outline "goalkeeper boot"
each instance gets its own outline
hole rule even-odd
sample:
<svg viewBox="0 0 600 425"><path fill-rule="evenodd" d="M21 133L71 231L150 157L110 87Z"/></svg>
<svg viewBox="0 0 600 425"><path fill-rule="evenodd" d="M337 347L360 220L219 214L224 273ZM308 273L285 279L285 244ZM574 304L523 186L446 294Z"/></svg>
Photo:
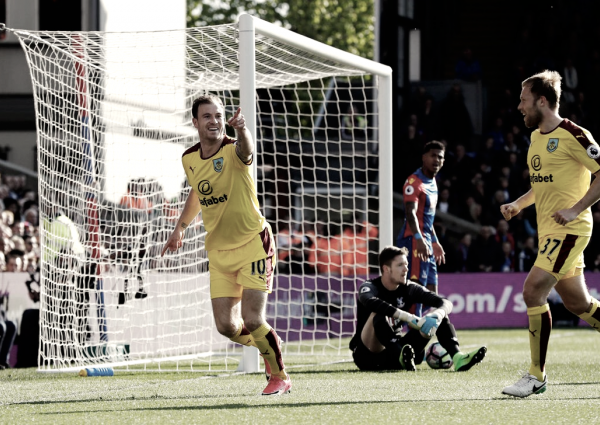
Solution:
<svg viewBox="0 0 600 425"><path fill-rule="evenodd" d="M271 376L268 384L261 394L264 396L269 396L280 395L288 393L291 391L292 385L290 376L286 374L285 379L279 377L275 375Z"/></svg>
<svg viewBox="0 0 600 425"><path fill-rule="evenodd" d="M143 285L143 280L141 276L138 276L137 278L139 286L139 288L135 295L135 298L138 299L143 299L147 297L148 295L145 291Z"/></svg>
<svg viewBox="0 0 600 425"><path fill-rule="evenodd" d="M528 373L526 373L521 379L514 384L510 386L505 387L502 392L504 394L523 398L533 394L539 394L544 393L547 389L547 378L545 375L543 381L539 381L536 377Z"/></svg>
<svg viewBox="0 0 600 425"><path fill-rule="evenodd" d="M415 355L414 350L411 345L407 344L408 345L404 345L401 351L399 359L401 365L404 370L413 372L416 371L415 360Z"/></svg>
<svg viewBox="0 0 600 425"><path fill-rule="evenodd" d="M461 352L456 353L453 357L452 361L453 360L455 371L460 372L468 371L471 367L481 362L485 356L488 349L484 346L476 350L466 354Z"/></svg>

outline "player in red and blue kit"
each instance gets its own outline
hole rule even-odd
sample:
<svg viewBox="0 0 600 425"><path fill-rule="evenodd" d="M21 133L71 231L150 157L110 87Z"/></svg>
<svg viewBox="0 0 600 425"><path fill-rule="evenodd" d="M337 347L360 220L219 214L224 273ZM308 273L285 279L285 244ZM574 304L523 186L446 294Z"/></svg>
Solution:
<svg viewBox="0 0 600 425"><path fill-rule="evenodd" d="M407 248L410 253L409 260L409 272L410 280L418 282L431 291L437 293L438 280L437 271L437 265L445 262L445 252L439 243L433 227L438 196L438 191L435 177L444 164L445 154L445 149L443 144L437 141L432 141L425 144L422 159L422 166L406 180L403 190L405 209L405 221L397 239L396 246ZM416 311L420 316L420 311Z"/></svg>

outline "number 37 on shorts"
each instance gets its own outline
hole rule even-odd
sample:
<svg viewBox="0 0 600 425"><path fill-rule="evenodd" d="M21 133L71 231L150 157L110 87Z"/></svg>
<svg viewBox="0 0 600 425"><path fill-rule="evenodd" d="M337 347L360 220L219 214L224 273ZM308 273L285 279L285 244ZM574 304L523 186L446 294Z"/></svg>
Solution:
<svg viewBox="0 0 600 425"><path fill-rule="evenodd" d="M583 256L583 252L590 240L590 236L583 236L567 234L554 234L552 235L546 235L539 238L539 250L535 265L551 273L556 274L558 278L563 277L566 273L571 271L575 268L584 268Z"/></svg>

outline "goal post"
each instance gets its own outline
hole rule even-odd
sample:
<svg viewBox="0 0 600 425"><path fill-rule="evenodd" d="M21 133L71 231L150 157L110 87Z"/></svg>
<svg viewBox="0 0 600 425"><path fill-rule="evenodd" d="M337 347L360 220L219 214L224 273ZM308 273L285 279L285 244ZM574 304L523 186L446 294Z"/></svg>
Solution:
<svg viewBox="0 0 600 425"><path fill-rule="evenodd" d="M379 88L376 99L377 108L375 114L378 120L377 129L374 136L378 139L379 153L379 165L380 181L393 182L392 169L392 142L393 138L392 129L392 69L388 66L360 57L287 30L266 21L245 14L240 17L241 40L248 32L248 37L252 37L248 50L245 54L241 52L240 57L246 56L250 62L254 63L254 33L251 28L260 34L288 44L296 48L306 50L318 56L326 57L355 68L372 75L378 79ZM393 184L379 185L380 217L379 225L381 230L379 238L381 248L393 244Z"/></svg>
<svg viewBox="0 0 600 425"><path fill-rule="evenodd" d="M181 154L198 140L189 112L194 98L209 91L223 98L227 118L240 106L256 143L253 171L263 212L273 227L279 250L274 289L268 300L267 319L283 339L285 355L308 355L331 351L348 358L347 339L354 331L356 316L356 290L369 273L378 273L377 255L381 247L392 244L392 76L390 68L315 41L249 15L241 15L239 23L174 31L117 33L15 31L25 52L33 83L37 122L41 250L53 254L42 255L40 319L40 371L68 371L96 365L141 369L243 370L251 373L259 368L257 351L238 347L215 331L209 294L208 262L204 245L205 232L200 215L186 231L184 246L177 253L160 256L162 247L175 224L189 191L181 165Z"/></svg>

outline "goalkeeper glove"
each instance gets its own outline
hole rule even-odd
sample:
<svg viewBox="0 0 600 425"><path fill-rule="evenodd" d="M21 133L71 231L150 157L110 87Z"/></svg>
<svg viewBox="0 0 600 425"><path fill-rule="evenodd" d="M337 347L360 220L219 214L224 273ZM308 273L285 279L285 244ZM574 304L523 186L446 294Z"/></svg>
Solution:
<svg viewBox="0 0 600 425"><path fill-rule="evenodd" d="M418 324L420 318L417 316L399 309L397 309L393 316L397 321L406 322L407 322L408 326L414 329L420 330L420 327Z"/></svg>
<svg viewBox="0 0 600 425"><path fill-rule="evenodd" d="M433 337L436 333L439 325L445 316L445 311L441 309L437 309L423 317L419 320L418 324L420 328L421 332L429 337Z"/></svg>

